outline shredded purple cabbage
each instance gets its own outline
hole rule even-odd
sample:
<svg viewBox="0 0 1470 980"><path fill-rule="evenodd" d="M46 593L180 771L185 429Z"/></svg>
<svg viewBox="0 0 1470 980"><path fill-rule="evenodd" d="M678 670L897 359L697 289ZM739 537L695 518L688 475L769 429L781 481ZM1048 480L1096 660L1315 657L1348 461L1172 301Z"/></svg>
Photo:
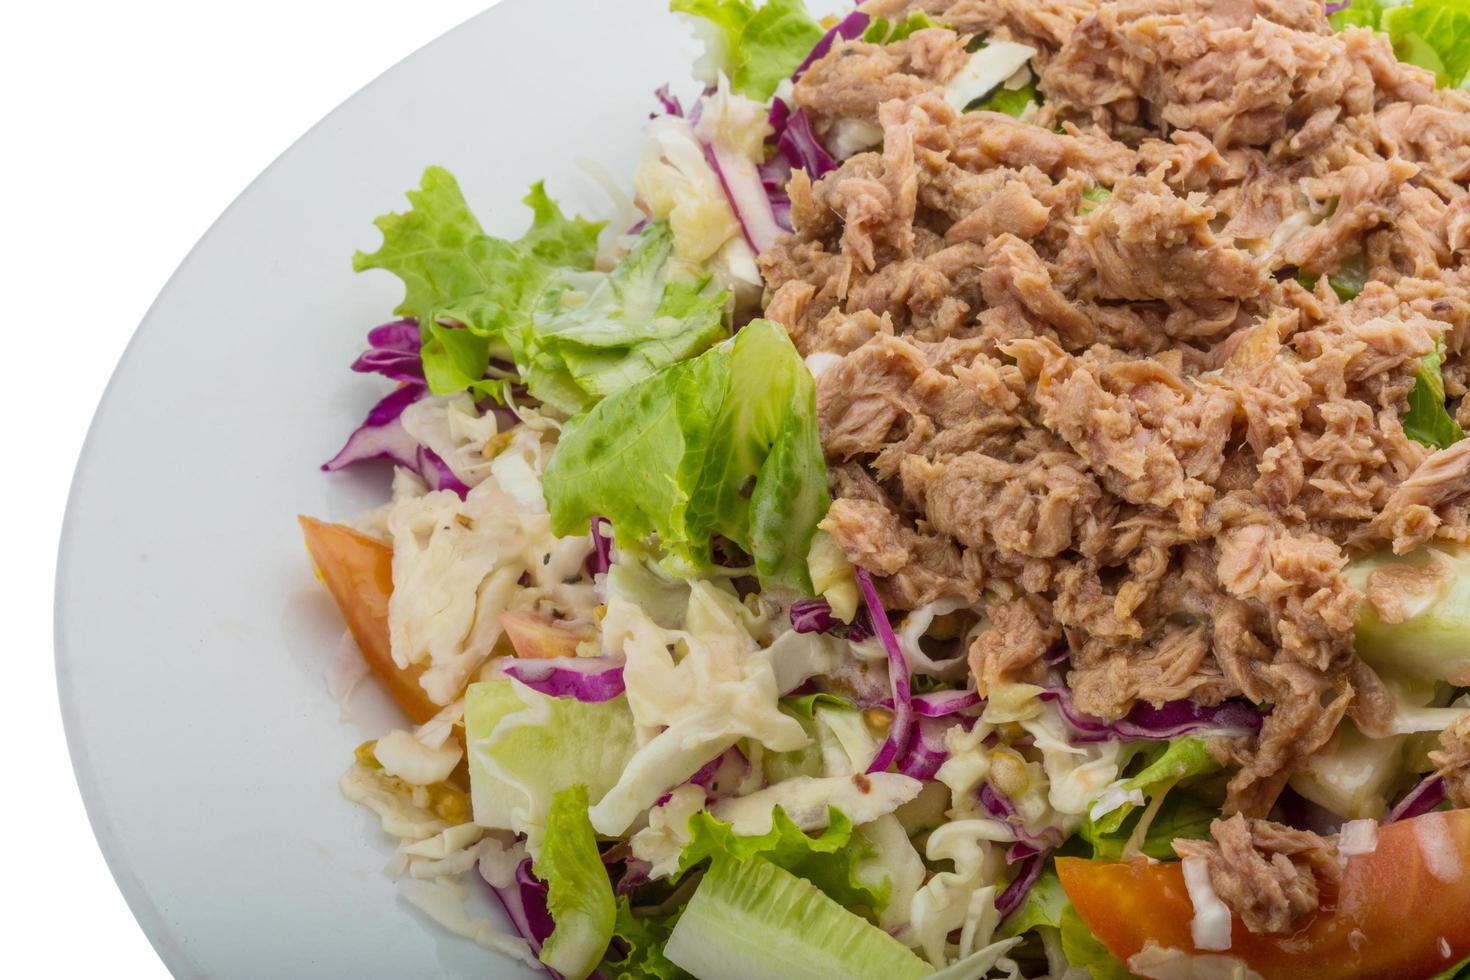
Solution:
<svg viewBox="0 0 1470 980"><path fill-rule="evenodd" d="M1351 0L1337 0L1337 2L1328 2L1325 6L1324 11L1327 17L1351 7Z"/></svg>
<svg viewBox="0 0 1470 980"><path fill-rule="evenodd" d="M1075 745L1120 740L1166 740L1199 731L1231 735L1242 735L1259 731L1265 717L1266 711L1244 702L1228 701L1211 707L1186 700L1170 702L1158 707L1139 700L1123 719L1111 722L1077 712L1067 687L1050 687L1039 696L1044 700L1055 700L1073 733L1071 739Z"/></svg>
<svg viewBox="0 0 1470 980"><path fill-rule="evenodd" d="M508 887L491 887L505 910L513 928L531 947L533 952L539 954L542 947L555 929L555 925L547 907L548 886L535 878L532 872L532 862L528 857L517 869L514 880Z"/></svg>
<svg viewBox="0 0 1470 980"><path fill-rule="evenodd" d="M606 702L622 694L625 689L622 664L603 657L569 657L541 659L510 659L501 666L507 675L544 695L567 698L590 703Z"/></svg>
<svg viewBox="0 0 1470 980"><path fill-rule="evenodd" d="M1012 801L988 782L981 785L978 796L981 806L994 818L1006 824L1015 836L1018 843L1025 845L1033 851L1042 852L1052 849L1062 842L1061 830L1053 827L1046 828L1039 834L1033 833L1025 827ZM1025 852L1017 852L1019 858Z"/></svg>
<svg viewBox="0 0 1470 980"><path fill-rule="evenodd" d="M1038 852L1023 859L1024 863L1013 880L997 898L995 904L997 910L1003 919L1020 906L1025 897L1041 875L1047 856L1045 852Z"/></svg>
<svg viewBox="0 0 1470 980"><path fill-rule="evenodd" d="M1390 811L1385 818L1384 823L1390 823L1419 816L1433 810L1447 799L1445 782L1442 777L1432 776L1423 780L1407 793Z"/></svg>
<svg viewBox="0 0 1470 980"><path fill-rule="evenodd" d="M449 490L454 492L463 500L471 489L457 477L449 466L439 455L429 448L420 446L416 455L415 467L430 491Z"/></svg>
<svg viewBox="0 0 1470 980"><path fill-rule="evenodd" d="M919 718L916 734L898 760L896 768L901 774L920 780L932 779L948 756L944 735L950 726L940 723L936 718Z"/></svg>
<svg viewBox="0 0 1470 980"><path fill-rule="evenodd" d="M794 630L799 633L827 632L839 623L835 617L828 602L822 599L804 599L793 603L790 609L790 621Z"/></svg>
<svg viewBox="0 0 1470 980"><path fill-rule="evenodd" d="M593 550L586 560L585 566L589 574L595 575L608 572L611 566L611 553L613 542L611 535L605 532L605 528L610 528L610 522L604 517L593 517L590 523L590 534Z"/></svg>
<svg viewBox="0 0 1470 980"><path fill-rule="evenodd" d="M661 112L651 113L649 118L656 118L660 114L680 117L684 117L684 111L679 98L671 93L670 84L666 83L657 88L654 93L655 97L659 103Z"/></svg>
<svg viewBox="0 0 1470 980"><path fill-rule="evenodd" d="M799 79L811 65L825 56L838 39L852 40L860 37L870 24L870 16L860 11L854 11L828 31L817 43L791 76L793 81Z"/></svg>
<svg viewBox="0 0 1470 980"><path fill-rule="evenodd" d="M911 703L914 711L917 715L928 718L939 718L982 705L984 701L975 690L945 690L916 695L912 698Z"/></svg>
<svg viewBox="0 0 1470 980"><path fill-rule="evenodd" d="M897 638L893 631L872 579L867 570L856 568L855 573L872 622L887 653L891 696L893 701L893 716L886 739L868 768L867 772L880 772L886 770L896 757L907 748L913 730L912 699L908 663Z"/></svg>
<svg viewBox="0 0 1470 980"><path fill-rule="evenodd" d="M425 395L428 387L420 383L406 383L387 395L370 410L365 420L350 436L338 453L320 467L326 471L336 471L358 462L373 459L388 459L400 465L417 469L419 445L402 426L401 417L402 411Z"/></svg>
<svg viewBox="0 0 1470 980"><path fill-rule="evenodd" d="M421 338L417 320L407 319L376 326L368 334L369 349L358 357L351 366L352 370L361 373L377 373L396 381L424 383L425 378L421 355Z"/></svg>

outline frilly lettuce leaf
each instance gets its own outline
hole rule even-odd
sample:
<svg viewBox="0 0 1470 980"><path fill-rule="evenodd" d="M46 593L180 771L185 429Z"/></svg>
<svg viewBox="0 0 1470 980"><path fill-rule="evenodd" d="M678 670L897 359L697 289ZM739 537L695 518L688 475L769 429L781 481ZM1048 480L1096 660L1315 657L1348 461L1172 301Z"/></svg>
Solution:
<svg viewBox="0 0 1470 980"><path fill-rule="evenodd" d="M677 915L644 916L635 913L628 898L624 896L618 899L614 934L621 942L626 951L621 957L604 961L598 972L607 980L686 980L690 975L663 956L663 949L677 920Z"/></svg>
<svg viewBox="0 0 1470 980"><path fill-rule="evenodd" d="M702 80L713 86L718 72L729 78L735 91L760 101L768 100L782 81L789 78L825 33L807 12L801 0L768 0L758 7L749 0L672 0L670 10L690 16L706 46L706 55L698 68Z"/></svg>
<svg viewBox="0 0 1470 980"><path fill-rule="evenodd" d="M603 957L613 934L616 912L612 887L588 817L588 791L580 784L555 793L547 818L546 844L533 863L534 875L548 885L547 907L556 926L539 953L543 963L570 980L582 980L591 974Z"/></svg>
<svg viewBox="0 0 1470 980"><path fill-rule="evenodd" d="M736 337L691 360L680 362L607 398L568 423L545 474L544 488L555 534L579 534L593 515L610 519L620 547L637 550L652 533L675 567L691 573L713 565L712 536L720 534L752 555L762 584L794 587L809 593L812 587L806 560L815 530L829 503L824 464L817 430L813 380L780 324L758 319L745 326Z"/></svg>
<svg viewBox="0 0 1470 980"><path fill-rule="evenodd" d="M1446 448L1464 437L1464 432L1446 409L1445 392L1441 368L1442 353L1437 349L1422 357L1415 378L1415 383L1408 396L1408 410L1401 420L1405 435L1423 444L1439 449Z"/></svg>
<svg viewBox="0 0 1470 980"><path fill-rule="evenodd" d="M465 723L474 818L482 826L525 833L533 853L539 848L555 793L575 785L583 786L592 802L599 800L616 781L637 748L633 720L625 695L598 704L545 696L506 678L473 683L466 692Z"/></svg>
<svg viewBox="0 0 1470 980"><path fill-rule="evenodd" d="M383 235L383 244L373 253L358 252L353 259L354 270L384 269L404 281L405 296L394 312L417 319L424 337L422 356L431 390L442 395L468 389L481 393L498 393L499 380L485 378L491 354L508 353L507 333L521 329L533 303L557 268L590 269L601 224L565 216L538 182L525 199L534 216L532 227L516 242L487 235L468 206L455 178L443 167L426 168L419 189L407 192L411 210L382 216L374 222Z"/></svg>
<svg viewBox="0 0 1470 980"><path fill-rule="evenodd" d="M566 216L538 182L524 200L534 216L530 229L514 242L487 235L467 205L454 177L440 167L427 168L419 189L408 192L411 210L377 219L384 243L375 253L355 255L354 268L392 271L405 283L405 296L395 312L418 319L424 342L422 353L426 378L433 393L448 394L463 390L500 397L506 382L518 373L534 396L569 413L584 410L603 397L705 349L725 335L723 323L727 294L710 286L708 277L676 277L671 233L663 223L650 224L618 267L606 274L592 271L602 224ZM516 373L492 364L492 359L515 361Z"/></svg>
<svg viewBox="0 0 1470 980"><path fill-rule="evenodd" d="M549 288L536 309L515 357L533 395L568 412L582 411L604 397L702 351L726 336L723 312L729 294L710 287L710 277L674 282L669 271L674 239L667 223L650 223L622 261L608 275L570 273Z"/></svg>
<svg viewBox="0 0 1470 980"><path fill-rule="evenodd" d="M844 976L882 977L886 980L905 980L932 975L933 969L892 936L839 905L813 884L756 855L743 861L721 854L713 860L663 949L668 959L704 980L746 980L751 977L824 978Z"/></svg>
<svg viewBox="0 0 1470 980"><path fill-rule="evenodd" d="M680 858L680 870L684 872L705 861L726 858L742 863L760 857L816 886L826 895L849 909L866 910L877 916L886 904L888 893L887 882L876 888L859 880L855 868L873 856L873 849L861 836L854 833L851 821L838 809L830 807L828 827L817 836L808 836L777 806L773 811L771 831L758 836L737 836L732 827L706 812L696 813L689 822L691 837Z"/></svg>

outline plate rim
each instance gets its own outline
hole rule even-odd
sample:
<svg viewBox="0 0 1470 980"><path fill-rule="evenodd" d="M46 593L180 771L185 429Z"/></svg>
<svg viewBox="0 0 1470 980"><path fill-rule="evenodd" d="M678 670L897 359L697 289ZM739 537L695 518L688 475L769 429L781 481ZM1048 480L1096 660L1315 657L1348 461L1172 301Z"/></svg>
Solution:
<svg viewBox="0 0 1470 980"><path fill-rule="evenodd" d="M252 191L343 110L386 82L405 65L471 24L500 14L503 10L533 5L537 0L489 0L490 6L452 26L397 59L328 110L286 146L238 192L195 241L163 283L131 333L104 386L90 418L69 479L52 584L52 661L57 700L73 777L92 835L111 877L135 922L164 966L172 976L202 976L204 971L188 950L187 938L176 935L161 913L144 879L128 863L122 840L116 834L74 703L76 692L71 680L76 654L68 642L68 620L76 611L66 582L76 546L75 515L89 459L95 455L94 441L100 420L115 398L118 379L135 357L140 336L154 323L156 310L200 252L218 234L220 226L239 209Z"/></svg>

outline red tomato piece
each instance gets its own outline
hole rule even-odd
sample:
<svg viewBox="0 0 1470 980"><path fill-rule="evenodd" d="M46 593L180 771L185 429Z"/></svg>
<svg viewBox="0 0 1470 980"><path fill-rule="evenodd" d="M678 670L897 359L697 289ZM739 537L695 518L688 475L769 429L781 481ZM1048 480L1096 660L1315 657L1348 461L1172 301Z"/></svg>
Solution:
<svg viewBox="0 0 1470 980"><path fill-rule="evenodd" d="M1302 919L1291 935L1253 935L1237 920L1233 924L1231 949L1219 954L1235 957L1269 980L1406 980L1431 977L1470 955L1470 809L1432 813L1380 828L1374 852L1349 858L1339 888L1324 894L1322 908ZM1109 862L1059 857L1056 870L1077 913L1114 956L1125 963L1150 942L1196 954L1189 930L1193 912L1179 862L1158 863L1141 858L1128 862Z"/></svg>

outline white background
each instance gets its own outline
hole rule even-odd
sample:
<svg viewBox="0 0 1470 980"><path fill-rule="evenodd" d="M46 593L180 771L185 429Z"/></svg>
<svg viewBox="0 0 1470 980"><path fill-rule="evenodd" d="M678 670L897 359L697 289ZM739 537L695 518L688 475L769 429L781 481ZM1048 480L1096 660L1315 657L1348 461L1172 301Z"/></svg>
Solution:
<svg viewBox="0 0 1470 980"><path fill-rule="evenodd" d="M0 715L0 841L4 841L0 975L39 978L103 975L128 980L168 976L120 898L91 834L72 774L57 707L51 640L52 585L65 494L92 412L126 343L152 300L195 241L247 183L320 117L405 55L489 5L493 0L262 0L242 5L194 0L52 0L0 4L0 400L4 458L0 492L4 707Z"/></svg>

